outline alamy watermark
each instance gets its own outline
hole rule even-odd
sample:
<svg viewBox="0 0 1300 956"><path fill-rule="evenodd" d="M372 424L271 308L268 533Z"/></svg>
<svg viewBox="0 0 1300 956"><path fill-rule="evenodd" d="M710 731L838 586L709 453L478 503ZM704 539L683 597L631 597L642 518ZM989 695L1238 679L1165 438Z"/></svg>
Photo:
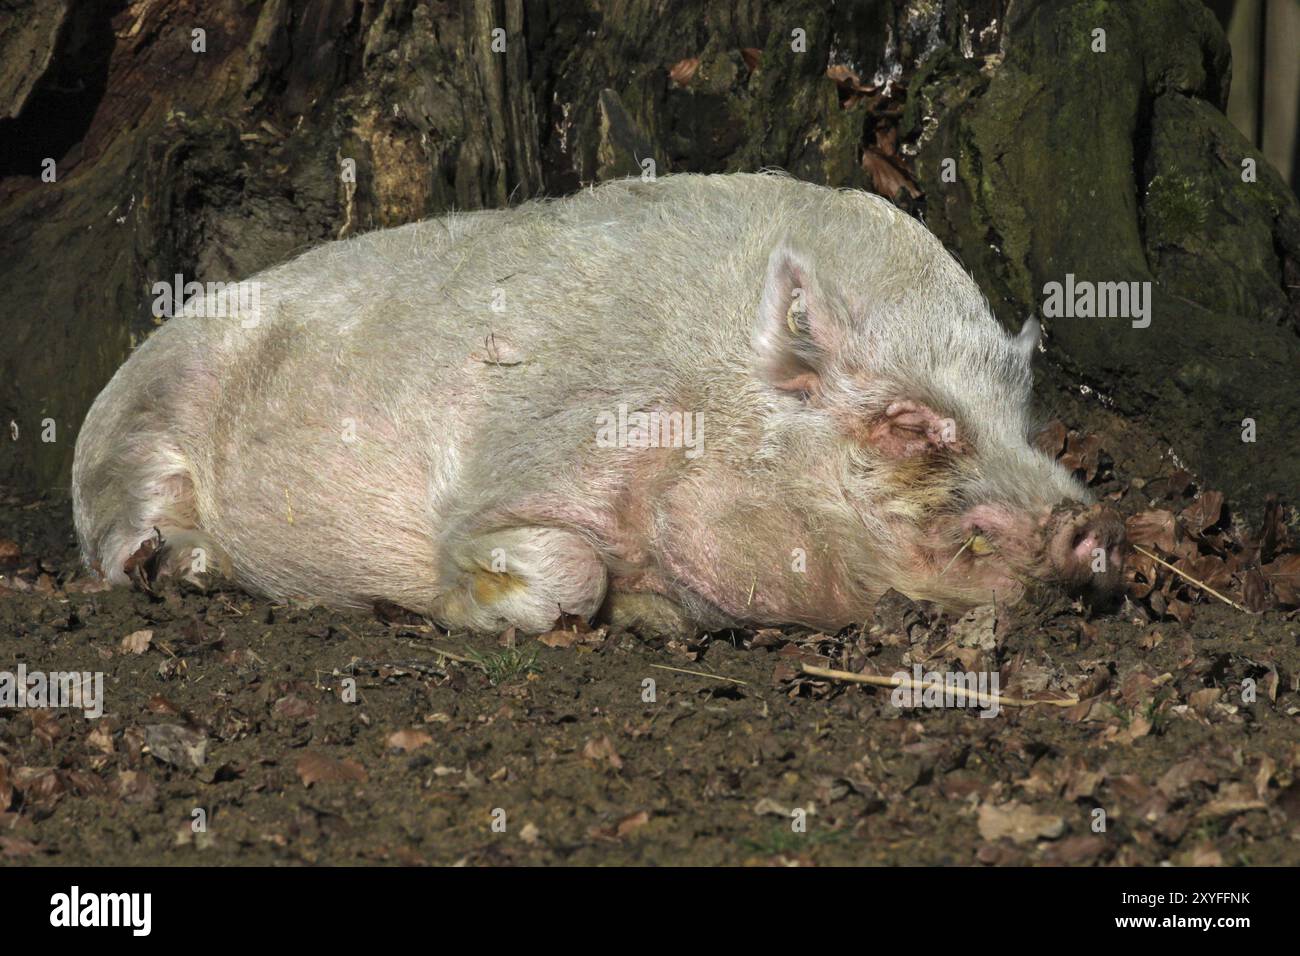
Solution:
<svg viewBox="0 0 1300 956"><path fill-rule="evenodd" d="M129 927L135 937L148 936L151 931L152 894L148 892L97 893L83 892L78 885L72 885L68 893L55 893L50 899L51 909L49 921L52 927Z"/></svg>
<svg viewBox="0 0 1300 956"><path fill-rule="evenodd" d="M0 671L0 708L65 708L82 710L88 719L97 719L103 715L103 684L104 676L102 672L28 671L25 664L19 664L16 672Z"/></svg>
<svg viewBox="0 0 1300 956"><path fill-rule="evenodd" d="M1042 316L1049 318L1065 317L1078 318L1129 318L1133 328L1147 328L1151 323L1151 281L1095 282L1075 279L1074 273L1067 273L1064 283L1052 281L1043 286Z"/></svg>
<svg viewBox="0 0 1300 956"><path fill-rule="evenodd" d="M898 708L980 707L981 718L996 717L1000 712L1000 676L998 672L952 672L924 671L920 664L914 664L912 674L900 670L890 677L899 683L891 693L891 703Z"/></svg>
<svg viewBox="0 0 1300 956"><path fill-rule="evenodd" d="M703 412L630 411L627 403L620 403L616 412L602 412L597 415L596 445L603 448L683 448L686 459L693 459L703 452L704 432Z"/></svg>
<svg viewBox="0 0 1300 956"><path fill-rule="evenodd" d="M239 317L244 328L251 328L259 323L261 312L261 282L254 280L230 282L211 281L204 283L196 281L185 282L183 274L177 273L171 282L161 281L152 284L151 293L154 297L151 309L154 318L172 318L182 314L203 317Z"/></svg>

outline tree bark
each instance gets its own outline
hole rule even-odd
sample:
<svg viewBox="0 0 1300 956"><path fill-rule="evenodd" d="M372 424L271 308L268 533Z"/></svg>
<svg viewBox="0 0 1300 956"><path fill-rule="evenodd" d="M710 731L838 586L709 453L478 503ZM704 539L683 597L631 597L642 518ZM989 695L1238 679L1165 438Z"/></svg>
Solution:
<svg viewBox="0 0 1300 956"><path fill-rule="evenodd" d="M1237 496L1300 486L1300 393L1300 212L1294 194L1222 117L1231 65L1217 21L1193 0L1101 4L1071 0L865 0L851 4L623 0L526 3L522 0L138 0L107 5L86 0L0 0L0 284L5 290L0 357L0 479L53 490L66 487L75 431L94 397L131 349L162 321L151 313L153 282L239 280L320 242L458 209L498 206L627 174L783 168L805 180L877 190L924 218L973 273L1009 328L1040 308L1044 284L1064 278L1154 282L1153 324L1141 330L1120 319L1049 319L1044 393L1077 398L1082 390ZM1242 445L1240 419L1257 419L1259 442ZM1257 162L1258 181L1242 182L1244 159ZM1106 30L1106 52L1091 50L1095 29ZM42 181L43 161L54 160L57 179Z"/></svg>

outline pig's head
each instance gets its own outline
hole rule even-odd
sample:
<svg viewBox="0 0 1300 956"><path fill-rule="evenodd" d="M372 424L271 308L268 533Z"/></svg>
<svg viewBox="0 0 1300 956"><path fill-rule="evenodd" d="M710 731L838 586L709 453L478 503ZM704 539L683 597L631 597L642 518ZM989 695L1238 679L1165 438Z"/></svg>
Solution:
<svg viewBox="0 0 1300 956"><path fill-rule="evenodd" d="M958 609L981 603L1017 601L1036 582L1059 585L1072 592L1106 597L1117 589L1123 564L1123 523L1112 509L1094 504L1087 490L1067 470L1030 444L1031 359L1039 340L1039 324L1031 319L1016 337L1003 332L973 282L924 229L910 220L897 226L904 242L873 257L870 249L850 256L840 249L810 252L786 239L777 243L768 260L753 342L759 376L768 394L766 433L777 438L790 466L804 471L799 487L809 521L837 539L844 588L855 594L875 595L888 588Z"/></svg>

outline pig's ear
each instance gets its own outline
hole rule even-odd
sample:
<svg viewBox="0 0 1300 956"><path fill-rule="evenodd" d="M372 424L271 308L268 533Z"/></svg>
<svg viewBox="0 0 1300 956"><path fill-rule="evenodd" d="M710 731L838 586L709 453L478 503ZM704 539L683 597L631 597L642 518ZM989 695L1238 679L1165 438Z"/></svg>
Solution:
<svg viewBox="0 0 1300 956"><path fill-rule="evenodd" d="M822 372L840 345L831 298L817 283L810 258L784 240L777 245L769 256L753 339L761 377L775 388L805 397L817 396L822 386Z"/></svg>
<svg viewBox="0 0 1300 956"><path fill-rule="evenodd" d="M1041 335L1041 328L1038 319L1034 316L1030 316L1024 323L1021 329L1014 339L1015 346L1027 360L1032 360L1040 341Z"/></svg>

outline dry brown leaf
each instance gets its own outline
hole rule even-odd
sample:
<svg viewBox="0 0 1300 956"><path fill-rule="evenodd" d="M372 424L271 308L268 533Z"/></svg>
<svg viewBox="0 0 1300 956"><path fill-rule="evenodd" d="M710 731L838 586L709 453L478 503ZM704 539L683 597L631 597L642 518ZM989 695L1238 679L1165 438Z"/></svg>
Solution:
<svg viewBox="0 0 1300 956"><path fill-rule="evenodd" d="M1193 534L1199 535L1218 523L1223 514L1224 496L1221 492L1206 491L1178 515L1187 530Z"/></svg>
<svg viewBox="0 0 1300 956"><path fill-rule="evenodd" d="M1222 866L1224 862L1222 854L1209 842L1200 844L1180 856L1175 862L1185 866L1200 867L1213 867Z"/></svg>
<svg viewBox="0 0 1300 956"><path fill-rule="evenodd" d="M1165 612L1176 619L1179 623L1185 626L1189 625L1194 615L1193 607L1188 603L1177 599L1173 599L1168 602Z"/></svg>
<svg viewBox="0 0 1300 956"><path fill-rule="evenodd" d="M91 747L107 755L112 755L115 751L113 740L112 728L102 722L98 722L86 737L86 743Z"/></svg>
<svg viewBox="0 0 1300 956"><path fill-rule="evenodd" d="M889 159L872 149L868 149L863 151L862 166L871 178L873 191L892 201L896 199L900 190L905 191L913 200L921 194L908 174L892 163Z"/></svg>
<svg viewBox="0 0 1300 956"><path fill-rule="evenodd" d="M1102 837L1092 834L1067 837L1049 847L1043 855L1043 863L1053 866L1067 865L1071 866L1091 862L1100 856L1106 849L1107 841Z"/></svg>
<svg viewBox="0 0 1300 956"><path fill-rule="evenodd" d="M1262 810L1267 808L1267 804L1256 795L1252 786L1241 781L1234 781L1221 787L1213 800L1200 807L1197 813L1198 820L1235 815L1252 810Z"/></svg>
<svg viewBox="0 0 1300 956"><path fill-rule="evenodd" d="M138 630L124 637L121 642L121 650L125 653L141 655L147 651L151 643L153 636L153 630Z"/></svg>
<svg viewBox="0 0 1300 956"><path fill-rule="evenodd" d="M1260 569L1278 602L1287 606L1300 606L1300 552L1282 556Z"/></svg>
<svg viewBox="0 0 1300 956"><path fill-rule="evenodd" d="M161 694L155 694L149 700L146 705L146 709L151 713L168 715L169 716L180 716L182 713L182 708L178 705Z"/></svg>
<svg viewBox="0 0 1300 956"><path fill-rule="evenodd" d="M1265 563L1269 562L1279 554L1289 550L1289 530L1285 522L1284 510L1277 495L1271 494L1266 497L1263 522L1258 538L1259 544L1259 560Z"/></svg>
<svg viewBox="0 0 1300 956"><path fill-rule="evenodd" d="M1091 798L1097 789L1105 778L1105 771L1092 771L1081 765L1072 769L1067 779L1064 794L1065 799L1071 802L1081 799Z"/></svg>
<svg viewBox="0 0 1300 956"><path fill-rule="evenodd" d="M1061 420L1053 420L1041 429L1034 437L1033 443L1036 447L1056 459L1063 452L1068 435L1068 428Z"/></svg>
<svg viewBox="0 0 1300 956"><path fill-rule="evenodd" d="M1141 714L1135 714L1126 728L1115 737L1115 742L1124 745L1130 745L1135 741L1148 735L1152 729L1153 725L1149 719Z"/></svg>
<svg viewBox="0 0 1300 956"><path fill-rule="evenodd" d="M276 700L272 708L272 713L274 717L295 722L315 719L318 713L317 709L314 704L295 695L289 694Z"/></svg>
<svg viewBox="0 0 1300 956"><path fill-rule="evenodd" d="M386 740L386 746L390 749L395 749L408 752L432 744L433 740L431 735L421 730L415 729L404 729L391 733Z"/></svg>
<svg viewBox="0 0 1300 956"><path fill-rule="evenodd" d="M1019 845L1039 839L1055 839L1065 833L1065 823L1062 816L1038 812L1031 806L1014 801L999 805L986 803L981 805L978 812L978 827L981 837L990 842L1006 837Z"/></svg>
<svg viewBox="0 0 1300 956"><path fill-rule="evenodd" d="M40 851L40 845L24 838L15 836L0 836L0 855L12 858L21 858L30 856Z"/></svg>
<svg viewBox="0 0 1300 956"><path fill-rule="evenodd" d="M315 751L306 751L298 760L295 769L303 784L308 787L318 783L366 782L368 774L359 762L351 758L337 759Z"/></svg>
<svg viewBox="0 0 1300 956"><path fill-rule="evenodd" d="M545 646L553 648L566 648L578 644L601 644L607 636L607 629L603 627L592 628L583 617L572 615L562 615L552 626L552 630L541 635L536 639Z"/></svg>
<svg viewBox="0 0 1300 956"><path fill-rule="evenodd" d="M1152 482L1149 488L1149 492L1153 497L1171 499L1186 497L1194 485L1191 474L1183 469L1178 469L1167 478L1159 481Z"/></svg>
<svg viewBox="0 0 1300 956"><path fill-rule="evenodd" d="M648 823L649 819L649 813L643 810L628 815L622 818L618 823L615 829L616 835L621 838L629 835Z"/></svg>
<svg viewBox="0 0 1300 956"><path fill-rule="evenodd" d="M588 739L583 749L584 758L599 762L604 762L614 769L622 769L623 763L608 735Z"/></svg>
<svg viewBox="0 0 1300 956"><path fill-rule="evenodd" d="M1175 568L1199 582L1220 591L1230 586L1232 582L1232 575L1224 561L1216 555L1200 555L1192 558L1184 558L1173 563ZM1190 582L1185 582L1190 587L1196 587Z"/></svg>
<svg viewBox="0 0 1300 956"><path fill-rule="evenodd" d="M150 752L156 759L174 766L196 769L202 766L206 759L207 739L205 735L194 729L173 724L158 724L144 727L144 738Z"/></svg>
<svg viewBox="0 0 1300 956"><path fill-rule="evenodd" d="M568 648L583 641L583 635L574 631L564 630L553 630L538 636L538 642L549 648Z"/></svg>
<svg viewBox="0 0 1300 956"><path fill-rule="evenodd" d="M1241 588L1242 594L1242 604L1253 612L1259 612L1265 610L1270 604L1266 580L1259 568L1251 568L1243 575Z"/></svg>
<svg viewBox="0 0 1300 956"><path fill-rule="evenodd" d="M1218 774L1201 759L1195 758L1181 761L1168 769L1157 782L1157 787L1162 794L1171 801L1181 798L1191 786L1198 783L1216 787L1219 779Z"/></svg>
<svg viewBox="0 0 1300 956"><path fill-rule="evenodd" d="M1267 755L1262 755L1254 779L1255 794L1261 800L1266 799L1269 792L1269 785L1276 773L1277 763L1273 758Z"/></svg>
<svg viewBox="0 0 1300 956"><path fill-rule="evenodd" d="M1126 535L1130 543L1149 547L1153 546L1168 553L1173 553L1176 541L1176 532L1174 515L1169 511L1162 509L1153 509L1130 516L1125 521Z"/></svg>
<svg viewBox="0 0 1300 956"><path fill-rule="evenodd" d="M31 804L49 806L57 802L67 789L64 780L53 768L22 767L12 770L12 787L23 794L24 804Z"/></svg>
<svg viewBox="0 0 1300 956"><path fill-rule="evenodd" d="M675 83L682 86L687 85L697 72L700 66L701 60L697 57L691 57L680 60L669 69L669 77Z"/></svg>
<svg viewBox="0 0 1300 956"><path fill-rule="evenodd" d="M137 771L126 770L119 772L116 783L116 794L126 804L146 805L152 804L158 794L157 786L147 774Z"/></svg>
<svg viewBox="0 0 1300 956"><path fill-rule="evenodd" d="M1101 447L1101 438L1096 435L1081 435L1071 432L1067 438L1065 450L1057 459L1067 470L1081 472L1083 481L1086 485L1096 476L1099 466Z"/></svg>

